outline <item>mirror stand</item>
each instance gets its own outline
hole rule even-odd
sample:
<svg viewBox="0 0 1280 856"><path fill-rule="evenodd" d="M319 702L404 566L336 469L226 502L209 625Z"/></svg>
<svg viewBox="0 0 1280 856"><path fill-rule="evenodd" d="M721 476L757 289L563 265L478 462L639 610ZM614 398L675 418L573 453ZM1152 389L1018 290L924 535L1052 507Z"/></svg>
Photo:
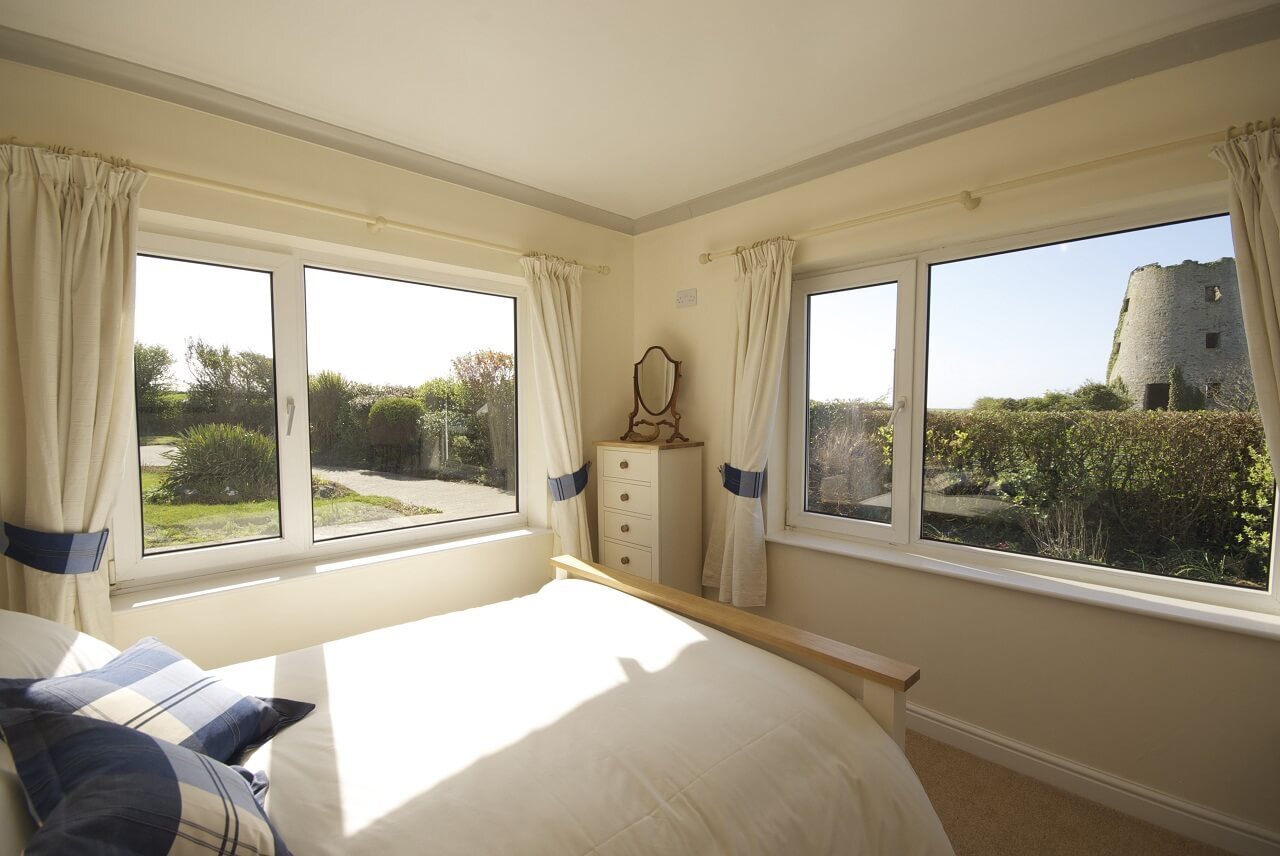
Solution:
<svg viewBox="0 0 1280 856"><path fill-rule="evenodd" d="M655 345L649 348L638 362L634 363L633 376L634 403L627 432L619 439L626 442L659 442L663 426L669 427L671 432L665 443L689 442L689 438L680 432L681 415L677 409L681 362L674 360L661 346ZM653 419L641 416L641 410ZM661 402L655 409L655 402Z"/></svg>

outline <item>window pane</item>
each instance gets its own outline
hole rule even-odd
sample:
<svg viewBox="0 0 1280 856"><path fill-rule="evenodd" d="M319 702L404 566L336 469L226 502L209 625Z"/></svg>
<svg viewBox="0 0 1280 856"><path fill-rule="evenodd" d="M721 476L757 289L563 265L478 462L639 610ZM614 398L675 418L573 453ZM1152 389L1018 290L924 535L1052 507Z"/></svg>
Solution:
<svg viewBox="0 0 1280 856"><path fill-rule="evenodd" d="M138 423L144 555L186 548L278 537L280 529L271 273L144 255L138 256L135 331L135 384Z"/></svg>
<svg viewBox="0 0 1280 856"><path fill-rule="evenodd" d="M316 541L517 511L517 461L515 355L515 302L512 298L309 267L305 269L314 530Z"/></svg>
<svg viewBox="0 0 1280 856"><path fill-rule="evenodd" d="M1228 217L1221 216L931 266L922 537L1238 587L1267 587L1275 486L1256 403L1245 344Z"/></svg>
<svg viewBox="0 0 1280 856"><path fill-rule="evenodd" d="M892 438L891 422L894 376L897 282L811 295L808 299L808 384L805 511L884 523L891 522Z"/></svg>

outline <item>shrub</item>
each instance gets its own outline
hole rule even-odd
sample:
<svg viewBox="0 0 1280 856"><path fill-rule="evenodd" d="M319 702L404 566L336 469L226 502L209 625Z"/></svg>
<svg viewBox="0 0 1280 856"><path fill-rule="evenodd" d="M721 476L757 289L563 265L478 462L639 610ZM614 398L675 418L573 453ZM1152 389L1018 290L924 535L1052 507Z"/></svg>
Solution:
<svg viewBox="0 0 1280 856"><path fill-rule="evenodd" d="M367 426L367 437L373 447L375 468L395 472L402 471L408 460L417 456L424 408L419 400L404 396L388 396L373 403L369 410Z"/></svg>
<svg viewBox="0 0 1280 856"><path fill-rule="evenodd" d="M275 499L277 495L277 473L275 444L271 439L258 432L233 424L210 423L193 427L180 435L162 483L149 499L159 502L235 503L254 500Z"/></svg>
<svg viewBox="0 0 1280 856"><path fill-rule="evenodd" d="M323 371L309 378L309 407L311 450L313 455L320 459L332 457L337 450L342 434L343 424L350 419L349 408L351 389L346 380L339 372Z"/></svg>
<svg viewBox="0 0 1280 856"><path fill-rule="evenodd" d="M419 424L425 411L422 404L414 398L395 396L391 396L377 400L369 409L368 434L371 443L381 445L408 445L416 441L419 433Z"/></svg>

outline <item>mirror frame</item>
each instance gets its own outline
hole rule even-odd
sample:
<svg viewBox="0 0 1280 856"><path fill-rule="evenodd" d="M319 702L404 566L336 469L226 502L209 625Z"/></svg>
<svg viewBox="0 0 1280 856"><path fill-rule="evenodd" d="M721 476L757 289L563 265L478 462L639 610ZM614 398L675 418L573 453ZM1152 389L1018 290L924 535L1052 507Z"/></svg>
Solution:
<svg viewBox="0 0 1280 856"><path fill-rule="evenodd" d="M642 443L659 441L664 425L671 428L671 434L664 442L671 443L680 441L689 442L689 438L680 433L679 426L681 416L677 409L677 404L682 374L681 369L682 362L674 359L661 345L653 345L648 348L637 362L633 364L633 389L634 403L629 419L629 426L626 433L620 437L621 441ZM671 393L664 410L655 414L642 404L640 392L640 369L646 357L655 350L659 351L669 363L674 364L674 376ZM655 419L638 418L642 410ZM659 418L669 414L669 419Z"/></svg>

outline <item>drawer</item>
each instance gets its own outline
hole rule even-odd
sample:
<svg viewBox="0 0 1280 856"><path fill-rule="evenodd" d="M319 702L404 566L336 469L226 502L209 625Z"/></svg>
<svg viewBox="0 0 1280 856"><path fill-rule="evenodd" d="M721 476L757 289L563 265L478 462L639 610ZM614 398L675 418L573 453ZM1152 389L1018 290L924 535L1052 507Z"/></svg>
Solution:
<svg viewBox="0 0 1280 856"><path fill-rule="evenodd" d="M612 448L599 448L598 453L599 474L601 478L617 478L651 483L654 478L654 467L657 454L650 450L639 448L635 451Z"/></svg>
<svg viewBox="0 0 1280 856"><path fill-rule="evenodd" d="M605 510L602 519L601 537L623 541L640 546L651 547L653 543L652 534L653 522L651 518L635 517Z"/></svg>
<svg viewBox="0 0 1280 856"><path fill-rule="evenodd" d="M629 483L606 478L601 481L599 488L600 501L606 508L647 515L652 514L652 488L647 484Z"/></svg>
<svg viewBox="0 0 1280 856"><path fill-rule="evenodd" d="M631 574L647 580L652 580L652 561L650 551L645 549L601 538L602 552L602 564L609 568Z"/></svg>

